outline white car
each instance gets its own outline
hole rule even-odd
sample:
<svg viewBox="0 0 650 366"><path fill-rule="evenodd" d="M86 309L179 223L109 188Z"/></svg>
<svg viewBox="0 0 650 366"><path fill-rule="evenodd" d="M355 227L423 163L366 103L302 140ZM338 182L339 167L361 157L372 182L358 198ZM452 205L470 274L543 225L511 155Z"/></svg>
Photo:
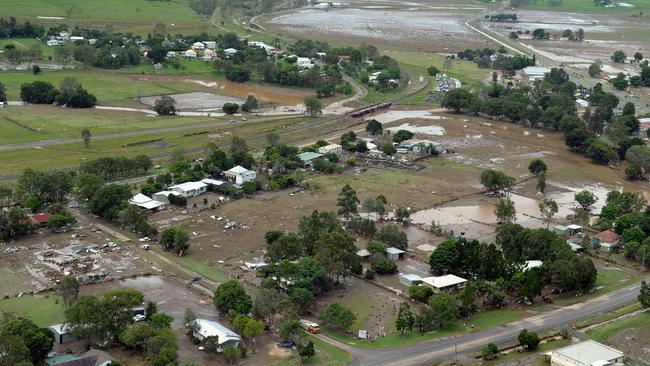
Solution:
<svg viewBox="0 0 650 366"><path fill-rule="evenodd" d="M138 314L133 317L133 321L136 322L144 321L146 317L144 316L146 315Z"/></svg>

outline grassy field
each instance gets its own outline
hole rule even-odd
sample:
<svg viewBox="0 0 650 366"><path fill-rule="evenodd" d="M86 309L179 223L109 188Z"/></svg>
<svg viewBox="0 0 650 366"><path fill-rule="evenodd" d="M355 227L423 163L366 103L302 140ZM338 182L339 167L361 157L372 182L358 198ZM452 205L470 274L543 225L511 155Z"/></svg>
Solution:
<svg viewBox="0 0 650 366"><path fill-rule="evenodd" d="M540 344L538 348L533 352L514 352L501 356L497 360L491 361L487 361L480 363L483 365L489 365L518 364L524 364L528 366L538 366L549 365L544 360L543 354L552 350L567 346L571 344L571 339L556 339Z"/></svg>
<svg viewBox="0 0 650 366"><path fill-rule="evenodd" d="M172 79L166 80L138 80L114 70L90 70L60 71L45 71L40 75L34 75L30 72L2 72L2 80L7 90L7 97L11 100L20 100L20 84L29 83L37 80L49 82L58 85L63 78L74 77L91 93L96 96L100 105L107 105L130 106L139 105L127 98L141 96L150 96L164 94L203 90L199 85Z"/></svg>
<svg viewBox="0 0 650 366"><path fill-rule="evenodd" d="M308 337L314 344L316 352L315 356L304 361L301 361L300 358L295 355L291 359L277 363L277 366L308 365L342 366L347 364L352 360L352 356L348 353L336 347L312 337Z"/></svg>
<svg viewBox="0 0 650 366"><path fill-rule="evenodd" d="M650 316L647 314L640 314L635 316L615 321L589 331L588 332L592 339L601 342L606 342L608 338L621 331L632 327L636 327L650 329Z"/></svg>
<svg viewBox="0 0 650 366"><path fill-rule="evenodd" d="M53 47L46 46L44 43L37 39L29 38L11 38L9 39L0 39L0 49L4 49L5 45L14 45L18 50L22 51L26 51L35 45L42 49L42 58L47 59L48 57L53 55Z"/></svg>
<svg viewBox="0 0 650 366"><path fill-rule="evenodd" d="M457 322L444 329L427 333L423 335L416 331L407 333L402 337L397 332L378 339L374 342L364 342L335 331L325 328L324 333L330 337L344 343L366 349L389 348L419 343L427 340L450 336L455 334L470 333L512 322L523 318L530 315L526 312L508 309L485 312L477 315L472 320L468 322L469 326L463 325Z"/></svg>
<svg viewBox="0 0 650 366"><path fill-rule="evenodd" d="M166 31L170 33L209 32L212 28L206 18L198 15L187 6L187 2L183 0L159 1L133 0L113 0L109 1L97 0L61 0L57 1L43 0L25 0L23 1L11 1L3 4L3 16L14 16L20 20L50 24L57 23L66 23L71 28L78 25L98 29L111 29L115 31L128 31L145 35L153 30L156 24L161 23L165 25ZM38 17L61 17L65 19L38 19Z"/></svg>
<svg viewBox="0 0 650 366"><path fill-rule="evenodd" d="M640 278L632 276L631 274L624 270L613 268L608 269L600 268L598 271L597 278L595 286L596 290L586 295L577 297L572 295L568 295L563 297L558 297L555 301L556 304L561 305L569 305L585 301L588 299L600 296L640 281Z"/></svg>
<svg viewBox="0 0 650 366"><path fill-rule="evenodd" d="M0 311L14 314L18 316L22 316L30 319L40 326L47 326L60 323L64 321L64 312L65 308L63 303L57 295L51 294L47 295L26 295L18 298L16 297L0 300Z"/></svg>
<svg viewBox="0 0 650 366"><path fill-rule="evenodd" d="M646 14L650 11L650 3L646 0L630 0L624 2L634 5L634 8L622 8L624 7L608 8L595 6L593 0L563 0L559 6L552 6L548 4L547 0L542 0L538 1L530 1L517 7L521 9L554 11L569 12L595 13L618 14L638 14L642 12Z"/></svg>
<svg viewBox="0 0 650 366"><path fill-rule="evenodd" d="M573 324L578 329L587 327L593 325L602 323L610 320L615 319L626 314L629 314L639 310L643 307L641 305L638 301L610 312L602 314L579 321Z"/></svg>
<svg viewBox="0 0 650 366"><path fill-rule="evenodd" d="M179 257L171 253L163 251L160 251L161 254L167 258L173 261L194 272L198 273L202 276L216 282L226 282L229 278L225 274L213 266L207 264L200 261L196 258L192 256L191 252L187 255L183 257Z"/></svg>

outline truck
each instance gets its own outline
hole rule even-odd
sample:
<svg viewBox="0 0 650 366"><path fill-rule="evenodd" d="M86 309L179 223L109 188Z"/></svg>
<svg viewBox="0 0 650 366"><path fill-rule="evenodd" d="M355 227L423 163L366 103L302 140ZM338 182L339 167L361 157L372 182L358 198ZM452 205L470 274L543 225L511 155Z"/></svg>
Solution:
<svg viewBox="0 0 650 366"><path fill-rule="evenodd" d="M318 323L312 322L301 318L300 323L301 327L310 333L315 334L319 334L320 332L320 326Z"/></svg>

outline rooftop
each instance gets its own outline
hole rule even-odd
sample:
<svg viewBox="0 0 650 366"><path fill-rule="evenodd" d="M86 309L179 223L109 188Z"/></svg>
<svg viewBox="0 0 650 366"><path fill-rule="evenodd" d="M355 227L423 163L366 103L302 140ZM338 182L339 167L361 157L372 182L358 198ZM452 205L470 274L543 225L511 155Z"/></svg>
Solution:
<svg viewBox="0 0 650 366"><path fill-rule="evenodd" d="M612 361L624 356L623 352L617 350L592 340L589 340L575 344L556 350L552 351L551 355L554 357L559 355L573 360L581 365L591 365L598 361Z"/></svg>
<svg viewBox="0 0 650 366"><path fill-rule="evenodd" d="M610 230L605 230L595 235L595 237L610 243L615 241L619 239L619 235L614 232Z"/></svg>
<svg viewBox="0 0 650 366"><path fill-rule="evenodd" d="M312 152L305 152L298 155L299 159L303 162L313 160L319 158L323 156L323 154Z"/></svg>
<svg viewBox="0 0 650 366"><path fill-rule="evenodd" d="M428 277L422 279L423 282L428 284L435 288L445 288L451 286L457 285L462 283L467 282L467 280L457 276L450 274L449 275Z"/></svg>
<svg viewBox="0 0 650 366"><path fill-rule="evenodd" d="M196 320L200 327L199 333L204 337L213 336L217 336L220 345L230 340L241 341L241 338L238 334L219 323L218 322L205 319L198 319Z"/></svg>
<svg viewBox="0 0 650 366"><path fill-rule="evenodd" d="M360 249L362 250L357 251L357 255L361 257L363 257L370 256L371 254L368 250L364 249Z"/></svg>
<svg viewBox="0 0 650 366"><path fill-rule="evenodd" d="M39 213L37 214L33 214L29 215L30 220L35 223L44 223L48 221L52 216L50 213Z"/></svg>
<svg viewBox="0 0 650 366"><path fill-rule="evenodd" d="M422 280L421 276L414 274L400 274L400 277L407 279L411 281L422 281Z"/></svg>
<svg viewBox="0 0 650 366"><path fill-rule="evenodd" d="M389 254L401 254L405 253L405 251L394 247L390 247L386 249L386 252Z"/></svg>
<svg viewBox="0 0 650 366"><path fill-rule="evenodd" d="M208 185L212 185L219 186L224 184L225 183L224 181L212 179L207 178L200 181Z"/></svg>
<svg viewBox="0 0 650 366"><path fill-rule="evenodd" d="M225 172L228 172L226 173L240 174L248 172L249 171L245 168L239 165L238 165L234 167Z"/></svg>
<svg viewBox="0 0 650 366"><path fill-rule="evenodd" d="M152 200L151 198L141 193L136 194L138 195L133 196L130 200L131 203L138 204L144 203Z"/></svg>
<svg viewBox="0 0 650 366"><path fill-rule="evenodd" d="M199 181L197 182L187 182L176 185L169 187L172 189L176 189L184 191L190 191L200 189L207 187L208 186L204 183Z"/></svg>

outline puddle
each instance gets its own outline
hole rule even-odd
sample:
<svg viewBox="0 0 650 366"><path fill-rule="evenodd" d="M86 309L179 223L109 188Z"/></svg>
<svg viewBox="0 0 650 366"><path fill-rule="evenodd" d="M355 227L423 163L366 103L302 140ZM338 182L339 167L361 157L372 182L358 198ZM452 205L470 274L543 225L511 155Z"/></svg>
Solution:
<svg viewBox="0 0 650 366"><path fill-rule="evenodd" d="M392 132L396 132L400 130L406 130L416 134L432 135L439 136L443 136L445 129L442 127L437 125L421 126L416 126L405 123L399 126L387 128L385 129Z"/></svg>

